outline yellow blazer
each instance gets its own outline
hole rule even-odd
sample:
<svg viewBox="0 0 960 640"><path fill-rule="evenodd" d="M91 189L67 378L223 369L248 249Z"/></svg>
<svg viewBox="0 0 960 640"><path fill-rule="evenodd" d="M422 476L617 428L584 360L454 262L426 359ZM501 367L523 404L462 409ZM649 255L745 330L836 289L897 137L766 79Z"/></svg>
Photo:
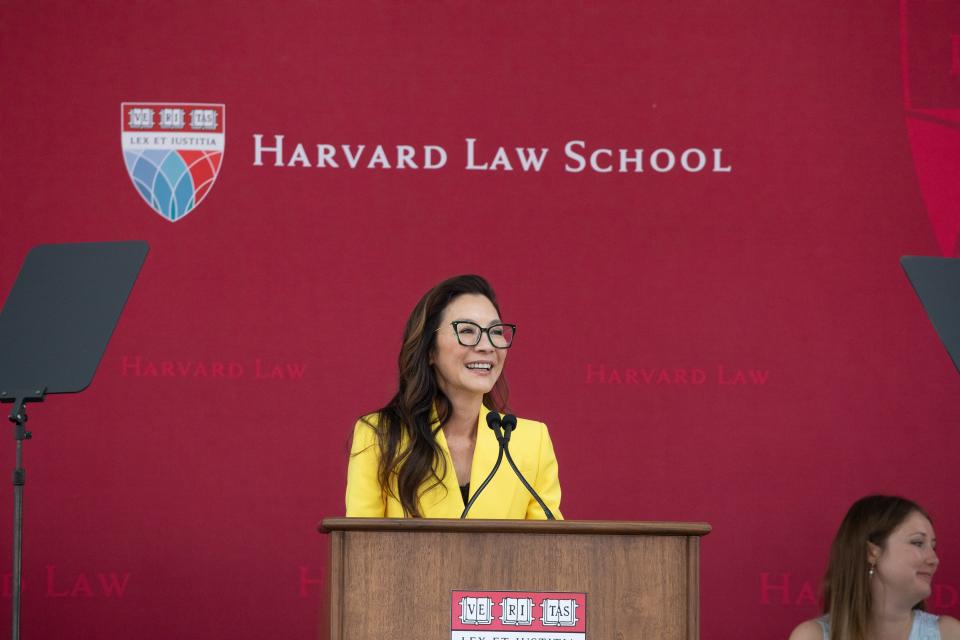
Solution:
<svg viewBox="0 0 960 640"><path fill-rule="evenodd" d="M375 429L361 419L355 426L347 475L346 512L347 517L405 517L397 497L396 478L392 482L392 495L381 487L378 480L379 449ZM561 491L558 476L558 466L546 424L518 418L517 428L512 432L509 451L517 466L557 519L563 519L559 509ZM468 519L545 519L546 515L509 466L505 457L497 473L471 508ZM442 484L433 487L420 495L420 513L427 518L459 518L464 506L452 459L442 430L438 430L435 436L445 458L447 472ZM478 422L477 440L471 469L470 498L492 469L498 455L498 443L494 434L485 421L486 410L482 410ZM365 418L376 425L376 414Z"/></svg>

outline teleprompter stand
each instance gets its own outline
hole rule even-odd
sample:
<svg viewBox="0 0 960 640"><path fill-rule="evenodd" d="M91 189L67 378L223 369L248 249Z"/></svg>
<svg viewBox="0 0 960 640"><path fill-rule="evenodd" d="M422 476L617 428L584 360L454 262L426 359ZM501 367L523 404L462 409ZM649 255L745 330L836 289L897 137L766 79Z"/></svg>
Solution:
<svg viewBox="0 0 960 640"><path fill-rule="evenodd" d="M42 245L30 250L0 315L0 402L14 404L8 418L13 422L16 447L16 466L13 474L14 500L13 570L12 577L12 639L19 640L22 556L23 492L25 477L22 458L24 441L32 438L27 429L27 403L43 401L47 394L80 392L90 384L148 251L147 243L140 241L124 242Z"/></svg>
<svg viewBox="0 0 960 640"><path fill-rule="evenodd" d="M900 263L923 305L929 318L959 373L960 371L960 259L913 256L903 256Z"/></svg>

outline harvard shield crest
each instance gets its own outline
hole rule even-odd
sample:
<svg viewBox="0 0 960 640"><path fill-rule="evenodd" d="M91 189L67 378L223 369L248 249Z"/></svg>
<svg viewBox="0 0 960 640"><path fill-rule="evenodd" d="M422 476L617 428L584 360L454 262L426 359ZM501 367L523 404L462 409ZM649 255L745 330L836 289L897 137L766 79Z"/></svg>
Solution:
<svg viewBox="0 0 960 640"><path fill-rule="evenodd" d="M176 222L194 210L209 193L219 173L225 146L225 106L220 104L176 103L125 103L121 105L121 130L122 148L126 169L137 191L152 209L170 222Z"/></svg>

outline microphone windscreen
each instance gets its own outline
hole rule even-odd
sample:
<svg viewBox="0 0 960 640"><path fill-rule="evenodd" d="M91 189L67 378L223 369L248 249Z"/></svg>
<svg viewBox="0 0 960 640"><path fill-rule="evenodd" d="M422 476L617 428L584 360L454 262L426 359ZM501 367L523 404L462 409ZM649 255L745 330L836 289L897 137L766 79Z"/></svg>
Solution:
<svg viewBox="0 0 960 640"><path fill-rule="evenodd" d="M486 416L486 421L489 428L496 432L500 426L501 421L500 415L495 411L490 411Z"/></svg>
<svg viewBox="0 0 960 640"><path fill-rule="evenodd" d="M512 430L516 428L517 424L517 419L514 415L510 414L505 414L502 419L502 424L505 429Z"/></svg>

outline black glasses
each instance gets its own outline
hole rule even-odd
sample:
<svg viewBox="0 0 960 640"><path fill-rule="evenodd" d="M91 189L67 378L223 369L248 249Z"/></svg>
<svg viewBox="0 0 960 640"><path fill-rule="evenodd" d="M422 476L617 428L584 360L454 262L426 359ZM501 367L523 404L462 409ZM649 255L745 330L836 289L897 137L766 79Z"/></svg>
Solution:
<svg viewBox="0 0 960 640"><path fill-rule="evenodd" d="M485 328L471 321L452 321L452 325L459 344L466 347L473 347L479 344L483 334L486 333L491 345L498 349L506 349L510 347L516 332L516 325L512 324L497 323Z"/></svg>

